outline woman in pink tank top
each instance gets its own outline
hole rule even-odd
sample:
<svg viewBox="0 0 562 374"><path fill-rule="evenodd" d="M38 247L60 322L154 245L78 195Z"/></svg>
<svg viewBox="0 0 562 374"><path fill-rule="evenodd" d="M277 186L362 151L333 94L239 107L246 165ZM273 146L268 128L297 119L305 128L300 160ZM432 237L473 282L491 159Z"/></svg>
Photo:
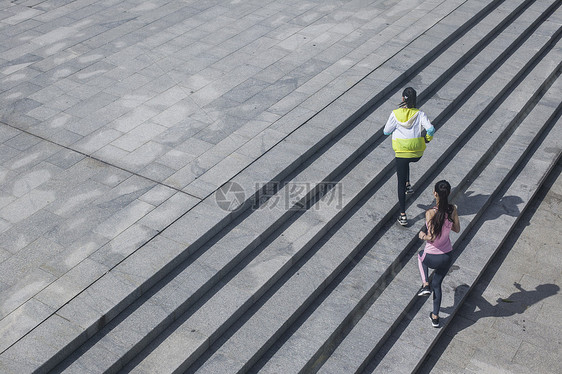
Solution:
<svg viewBox="0 0 562 374"><path fill-rule="evenodd" d="M426 219L427 233L419 232L419 238L426 241L425 249L418 253L418 264L422 281L422 286L418 294L420 296L429 295L433 290L433 310L430 314L433 327L439 327L439 312L442 295L441 285L444 277L446 275L451 264L451 258L450 254L452 246L449 234L451 230L457 233L460 231L460 224L456 206L449 204L448 199L451 188L450 184L446 180L442 180L436 183L434 190L434 196L436 200L436 206L426 211L425 216ZM431 283L431 288L428 279L428 268L435 269Z"/></svg>

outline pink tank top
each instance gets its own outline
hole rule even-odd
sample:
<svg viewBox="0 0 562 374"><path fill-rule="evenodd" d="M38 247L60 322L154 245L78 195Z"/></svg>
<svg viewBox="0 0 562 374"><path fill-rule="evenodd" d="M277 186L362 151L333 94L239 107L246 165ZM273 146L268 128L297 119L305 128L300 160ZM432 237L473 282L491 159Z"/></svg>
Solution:
<svg viewBox="0 0 562 374"><path fill-rule="evenodd" d="M444 222L441 233L433 242L428 241L426 242L425 253L430 254L442 254L450 252L452 249L452 245L450 239L449 234L454 223L449 220L447 215ZM429 222L425 223L429 226Z"/></svg>

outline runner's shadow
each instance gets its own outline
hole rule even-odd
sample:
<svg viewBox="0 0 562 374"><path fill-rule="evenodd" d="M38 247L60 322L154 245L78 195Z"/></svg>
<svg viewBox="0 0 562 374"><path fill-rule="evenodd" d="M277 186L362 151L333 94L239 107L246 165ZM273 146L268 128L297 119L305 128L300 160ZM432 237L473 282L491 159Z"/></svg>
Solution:
<svg viewBox="0 0 562 374"><path fill-rule="evenodd" d="M473 295L469 304L464 304L471 309L465 312L467 316L466 321L456 333L472 325L481 318L490 317L506 317L518 314L522 314L531 306L542 300L555 295L559 292L560 288L557 284L545 284L537 286L534 290L526 290L518 283L513 284L519 291L513 293L505 298L498 298L495 305L490 304L482 295ZM459 285L455 291L455 295L454 306L440 308L445 313L452 313L455 307L459 305L463 296L468 289L468 285Z"/></svg>
<svg viewBox="0 0 562 374"><path fill-rule="evenodd" d="M473 215L478 213L487 202L490 196L482 194L477 194L473 195L473 191L468 191L457 195L452 199L451 203L458 205L458 212L459 216ZM486 220L494 220L504 214L516 217L520 215L520 210L518 205L523 203L523 200L517 196L504 196L497 202L502 208L503 211L491 216L486 216ZM417 204L417 207L423 210L423 212L412 218L412 222L424 221L425 211L435 206L435 200L428 204Z"/></svg>
<svg viewBox="0 0 562 374"><path fill-rule="evenodd" d="M488 203L490 195L478 194L473 194L473 191L467 191L464 193L459 194L453 199L453 203L458 205L459 216L466 215L473 215L478 213L484 205ZM504 214L516 217L520 215L519 205L523 203L523 200L518 196L503 196L496 204L502 207L502 211L493 216L487 217L487 220L493 220Z"/></svg>

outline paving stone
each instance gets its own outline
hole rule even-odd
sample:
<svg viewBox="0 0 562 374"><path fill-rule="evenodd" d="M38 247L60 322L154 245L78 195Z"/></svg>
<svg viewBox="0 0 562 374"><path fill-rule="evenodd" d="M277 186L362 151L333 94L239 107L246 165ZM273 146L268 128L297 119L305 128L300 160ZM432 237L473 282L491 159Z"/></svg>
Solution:
<svg viewBox="0 0 562 374"><path fill-rule="evenodd" d="M31 298L21 306L13 311L2 319L0 322L0 331L2 331L2 343L1 347L2 351L6 350L26 333L37 326L40 323L54 313L55 310L40 302L33 298Z"/></svg>
<svg viewBox="0 0 562 374"><path fill-rule="evenodd" d="M56 198L53 192L45 191L33 190L28 193L18 198L14 201L1 209L0 216L1 217L12 223L17 223L22 221L36 213L46 206Z"/></svg>
<svg viewBox="0 0 562 374"><path fill-rule="evenodd" d="M38 143L22 153L18 153L19 157L8 160L5 164L6 167L19 173L30 171L38 166L37 165L61 149L59 147L51 143L40 142L42 143ZM8 156L14 154L12 150L8 148Z"/></svg>
<svg viewBox="0 0 562 374"><path fill-rule="evenodd" d="M199 200L187 195L179 193L177 193L171 197L148 214L139 220L139 224L144 225L158 231L162 231L182 215L184 214L199 202Z"/></svg>
<svg viewBox="0 0 562 374"><path fill-rule="evenodd" d="M7 368L12 369L8 372L18 372L13 369L31 371L37 369L41 362L56 352L58 348L62 346L68 338L80 330L77 326L75 326L64 319L55 314L37 327L34 331L34 335L27 335L24 339L24 343L19 345L14 346L5 352L3 359L3 364L6 363ZM55 333L58 329L62 332ZM24 349L24 353L19 351ZM32 355L27 355L32 351ZM23 361L22 357L27 357Z"/></svg>
<svg viewBox="0 0 562 374"><path fill-rule="evenodd" d="M152 205L157 206L169 199L169 198L175 194L174 190L168 187L161 185L156 185L151 189L139 198L139 200L144 201Z"/></svg>
<svg viewBox="0 0 562 374"><path fill-rule="evenodd" d="M238 152L234 152L202 174L192 183L182 190L190 194L190 187L199 182L203 182L197 187L202 188L201 194L203 192L204 197L213 192L240 172L252 162L252 158L246 156Z"/></svg>
<svg viewBox="0 0 562 374"><path fill-rule="evenodd" d="M168 372L174 369L173 361L177 356L175 353L175 349L180 346L184 348L184 351L190 350L188 351L197 350L202 351L209 345L204 343L209 339L195 329L187 333L174 341L169 347L165 347L162 350L165 358L162 362L156 361L148 362L150 361L143 361L139 363L137 367L140 372Z"/></svg>
<svg viewBox="0 0 562 374"><path fill-rule="evenodd" d="M23 133L21 133L5 141L4 140L4 144L20 151L24 151L40 142L40 140Z"/></svg>
<svg viewBox="0 0 562 374"><path fill-rule="evenodd" d="M3 318L11 313L26 302L45 287L55 280L55 276L37 268L29 272L19 279L6 289L2 291L2 302L0 305L0 314Z"/></svg>
<svg viewBox="0 0 562 374"><path fill-rule="evenodd" d="M61 307L69 301L108 271L109 269L96 262L87 259L84 260L71 269L36 295L35 298L45 304L57 309Z"/></svg>
<svg viewBox="0 0 562 374"><path fill-rule="evenodd" d="M155 208L154 206L141 201L133 202L124 209L118 213L109 217L106 221L94 228L94 232L102 235L108 238L112 238L116 236Z"/></svg>
<svg viewBox="0 0 562 374"><path fill-rule="evenodd" d="M56 243L40 237L32 243L22 249L8 258L6 261L1 264L2 272L2 281L10 285L16 282L42 263L58 253L62 250L62 247Z"/></svg>
<svg viewBox="0 0 562 374"><path fill-rule="evenodd" d="M121 159L125 157L130 154L130 151L123 150L126 146L122 148L115 146L111 144L108 144L92 154L92 157L109 163L116 159ZM119 138L120 139L123 137Z"/></svg>
<svg viewBox="0 0 562 374"><path fill-rule="evenodd" d="M132 152L140 146L144 144L155 136L161 133L167 129L165 127L150 123L145 123L141 125L130 131L121 137L113 141L111 144L127 151Z"/></svg>
<svg viewBox="0 0 562 374"><path fill-rule="evenodd" d="M171 225L162 235L170 239L186 245L190 245L202 235L206 233L209 228L214 226L227 216L229 213L206 201L203 201L193 208L188 215L185 215Z"/></svg>
<svg viewBox="0 0 562 374"><path fill-rule="evenodd" d="M80 152L90 155L97 151L122 135L123 133L119 131L112 129L103 129L103 128L86 136L82 139L73 144L74 149Z"/></svg>

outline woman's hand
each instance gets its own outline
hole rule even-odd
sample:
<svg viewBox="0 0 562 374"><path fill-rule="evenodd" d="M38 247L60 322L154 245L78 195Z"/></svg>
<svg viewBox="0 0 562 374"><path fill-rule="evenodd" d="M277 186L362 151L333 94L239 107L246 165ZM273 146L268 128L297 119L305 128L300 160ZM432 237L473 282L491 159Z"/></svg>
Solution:
<svg viewBox="0 0 562 374"><path fill-rule="evenodd" d="M418 237L422 240L426 240L426 234L422 231L420 231L418 235Z"/></svg>

